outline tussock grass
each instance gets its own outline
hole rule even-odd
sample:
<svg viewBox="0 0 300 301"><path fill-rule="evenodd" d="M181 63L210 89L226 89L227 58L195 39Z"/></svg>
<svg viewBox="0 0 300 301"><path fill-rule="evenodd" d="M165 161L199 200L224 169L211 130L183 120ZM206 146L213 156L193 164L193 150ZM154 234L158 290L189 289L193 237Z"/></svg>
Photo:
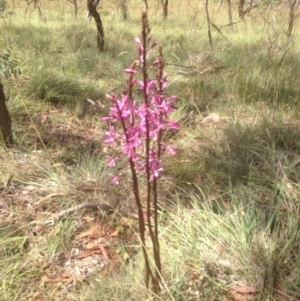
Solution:
<svg viewBox="0 0 300 301"><path fill-rule="evenodd" d="M177 109L173 117L181 123L181 131L177 134L167 133L166 138L178 147L178 154L173 158L166 158L166 171L160 186L160 237L163 266L164 287L158 300L226 300L229 287L241 285L253 286L257 289L256 300L298 300L300 295L299 270L299 154L300 150L299 135L299 42L295 36L299 26L295 23L294 34L290 39L286 39L288 9L278 6L256 8L244 22L239 20L235 6L233 32L228 28L227 6L210 5L211 20L221 32L212 30L213 49L208 44L204 5L196 1L175 1L170 4L170 13L167 21L162 20L160 3L154 1L150 6L148 15L154 38L162 45L170 84L168 93L178 95ZM143 1L128 1L129 19L124 21L118 1L103 2L100 10L105 31L105 52L97 53L94 22L85 20L84 5L80 5L78 19L74 18L72 6L66 3L42 2L42 20L31 6L25 14L26 3L13 1L9 5L15 14L0 20L0 55L9 51L10 57L5 63L9 71L0 77L6 92L17 146L12 150L0 149L0 257L0 300L153 300L143 285L143 262L137 237L136 221L122 218L116 213L109 216L99 212L80 211L68 214L39 230L35 226L36 221L42 221L59 212L86 201L101 201L134 212L130 178L125 174L123 183L118 187L111 186L110 179L114 171L106 166L105 148L101 145L106 127L98 120L109 111L109 102L104 95L113 92L118 94L125 85L123 70L136 59L136 46L132 40L140 34L140 13L144 6ZM76 236L92 226L94 221L121 230L116 241L107 246L112 266L105 272L96 272L83 281L74 280L71 288L65 288L61 281L49 283L45 280L54 267L63 267L66 260L77 246ZM86 99L96 102L93 107Z"/></svg>
<svg viewBox="0 0 300 301"><path fill-rule="evenodd" d="M211 200L203 198L203 193L197 189L194 193L186 193L186 197L190 198L190 207L183 208L181 197L173 198L175 202L164 217L166 224L161 227L161 245L164 262L164 275L165 285L164 292L159 300L189 300L219 298L227 294L228 287L248 284L257 287L260 292L260 298L269 300L276 293L273 287L274 283L290 283L289 293L295 298L299 292L292 283L297 282L297 271L300 263L295 261L295 268L286 270L285 258L293 252L290 247L298 237L297 224L298 214L285 220L277 208L265 218L265 209L258 207L254 199L249 198L249 190L247 194L247 201L242 200L236 193L231 195L230 208L218 207L218 213L213 207ZM98 300L99 296L104 300L118 300L119 296L126 296L135 300L152 300L146 298L140 285L141 269L141 258L133 258L132 262L115 275L96 280L86 300ZM290 237L283 243L284 233L291 233ZM282 224L274 226L274 220L281 220ZM285 276L286 271L291 277L288 282ZM140 291L137 296L135 291Z"/></svg>

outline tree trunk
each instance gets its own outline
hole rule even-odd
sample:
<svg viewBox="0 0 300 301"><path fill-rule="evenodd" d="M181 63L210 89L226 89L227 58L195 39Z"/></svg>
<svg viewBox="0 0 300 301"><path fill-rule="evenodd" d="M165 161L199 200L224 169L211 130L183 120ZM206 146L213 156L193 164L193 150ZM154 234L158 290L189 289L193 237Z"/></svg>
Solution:
<svg viewBox="0 0 300 301"><path fill-rule="evenodd" d="M97 11L97 5L98 5L100 0L87 0L88 15L94 18L95 22L96 22L97 32L97 43L99 51L102 52L104 49L104 31L100 15Z"/></svg>
<svg viewBox="0 0 300 301"><path fill-rule="evenodd" d="M40 19L45 22L46 20L47 19L43 16L39 2L39 0L26 0L26 6L25 13L27 13L27 11L31 3L33 3L34 9L37 9L38 10L38 14Z"/></svg>
<svg viewBox="0 0 300 301"><path fill-rule="evenodd" d="M168 15L168 0L161 0L162 7L163 9L163 13L164 19L167 19Z"/></svg>
<svg viewBox="0 0 300 301"><path fill-rule="evenodd" d="M74 10L74 14L76 19L77 19L78 11L78 5L77 0L73 0Z"/></svg>
<svg viewBox="0 0 300 301"><path fill-rule="evenodd" d="M227 0L228 8L228 14L229 22L231 30L232 32L233 30L233 22L232 13L232 9L231 0Z"/></svg>
<svg viewBox="0 0 300 301"><path fill-rule="evenodd" d="M240 0L239 2L238 9L239 17L242 19L244 19L245 14L244 9L245 0Z"/></svg>
<svg viewBox="0 0 300 301"><path fill-rule="evenodd" d="M205 5L206 16L207 20L208 32L209 43L212 48L212 42L211 29L211 25L209 13L208 4L208 0L206 0Z"/></svg>
<svg viewBox="0 0 300 301"><path fill-rule="evenodd" d="M297 6L299 6L295 4L297 4L297 0L292 0L292 1L290 0L289 3L290 7L289 18L289 24L287 34L288 37L292 36L291 35L294 24L295 16L295 12Z"/></svg>
<svg viewBox="0 0 300 301"><path fill-rule="evenodd" d="M148 9L148 4L147 0L144 0L145 5L146 9L147 11Z"/></svg>
<svg viewBox="0 0 300 301"><path fill-rule="evenodd" d="M14 143L12 133L11 124L11 120L6 105L6 100L3 88L3 86L0 82L0 126L2 134L3 139L6 147L12 147Z"/></svg>
<svg viewBox="0 0 300 301"><path fill-rule="evenodd" d="M120 5L124 21L125 20L127 20L128 16L128 9L127 0L120 0Z"/></svg>
<svg viewBox="0 0 300 301"><path fill-rule="evenodd" d="M42 21L45 21L46 20L43 15L41 9L40 5L38 0L34 0L34 6L35 10L37 7L38 11L39 17Z"/></svg>

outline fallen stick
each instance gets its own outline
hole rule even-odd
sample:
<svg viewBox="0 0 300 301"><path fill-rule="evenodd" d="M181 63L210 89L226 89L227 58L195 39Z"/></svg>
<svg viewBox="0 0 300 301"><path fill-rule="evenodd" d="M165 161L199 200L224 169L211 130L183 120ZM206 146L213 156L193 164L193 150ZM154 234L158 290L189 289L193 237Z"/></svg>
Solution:
<svg viewBox="0 0 300 301"><path fill-rule="evenodd" d="M112 206L105 203L100 203L88 201L85 202L61 211L48 219L44 221L36 221L36 220L31 222L30 225L35 224L42 224L42 225L55 223L53 222L66 214L77 211L84 208L91 208L103 210L107 211L112 212L117 210L121 215L129 217L132 215L128 214L125 210L118 210Z"/></svg>

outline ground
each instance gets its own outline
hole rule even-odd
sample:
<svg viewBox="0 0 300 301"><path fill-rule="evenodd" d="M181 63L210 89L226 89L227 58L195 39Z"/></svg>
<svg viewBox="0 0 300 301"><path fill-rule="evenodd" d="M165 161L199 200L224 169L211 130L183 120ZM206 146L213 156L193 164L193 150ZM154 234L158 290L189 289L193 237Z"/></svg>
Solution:
<svg viewBox="0 0 300 301"><path fill-rule="evenodd" d="M159 181L159 223L163 280L162 293L156 300L300 300L299 255L299 186L300 134L299 111L300 80L298 28L297 19L291 37L287 37L289 9L284 3L257 7L243 21L238 18L237 7L233 5L233 32L228 25L227 5L210 4L213 46L209 46L204 6L197 1L182 2L178 0L169 4L169 17L163 20L160 3L149 3L148 15L153 37L163 48L169 84L166 94L179 96L172 118L180 123L180 132L166 132L165 141L176 146L179 152L173 157L164 157L165 171ZM0 300L155 300L144 286L144 268L138 232L138 222L130 174L126 173L118 186L110 183L116 169L106 166L106 155L109 150L103 142L107 124L100 120L109 113L110 103L105 94L119 93L127 86L123 70L138 58L134 38L140 35L143 1L128 1L128 19L124 20L118 1L104 1L99 8L105 31L105 50L102 54L97 51L95 23L85 19L84 2L79 8L76 20L71 3L41 1L40 12L31 5L13 0L0 24L0 79L5 88L16 146L7 150L2 143L0 147L0 250ZM142 182L141 195L144 203L146 185Z"/></svg>

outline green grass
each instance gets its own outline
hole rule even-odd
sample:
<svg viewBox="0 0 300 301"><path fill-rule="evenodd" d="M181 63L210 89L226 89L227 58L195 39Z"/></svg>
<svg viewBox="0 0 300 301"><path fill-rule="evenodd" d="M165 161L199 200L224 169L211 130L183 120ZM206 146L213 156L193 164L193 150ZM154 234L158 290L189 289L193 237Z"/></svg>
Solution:
<svg viewBox="0 0 300 301"><path fill-rule="evenodd" d="M243 23L239 19L235 5L233 33L227 26L227 6L210 5L211 20L223 34L212 28L213 48L209 47L204 7L196 1L177 1L171 2L168 20L163 21L159 2L151 2L148 14L153 36L163 47L169 82L168 94L178 94L177 110L172 115L182 125L179 133L166 135L165 139L179 147L174 158L165 158L166 170L160 182L160 238L164 285L159 300L229 300L229 287L246 285L257 288L254 300L299 300L299 194L300 113L299 106L300 84L298 26L297 21L291 38L287 39L288 10L280 6L255 8ZM154 300L144 286L143 260L139 244L136 220L113 213L84 209L70 213L52 223L38 227L37 221L44 221L58 212L87 201L96 201L111 204L135 213L135 207L129 174L124 174L124 181L118 186L111 186L110 180L114 170L106 166L106 148L102 144L106 125L99 120L109 112L109 103L104 94L119 93L126 83L123 71L137 58L134 37L139 36L141 12L144 8L143 1L128 1L129 18L125 22L117 1L104 1L100 10L105 32L105 52L97 52L94 21L85 20L84 3L79 9L78 19L74 18L72 5L64 3L41 3L43 19L31 5L25 14L26 3L11 2L9 9L15 13L0 20L0 57L0 79L5 88L16 143L15 149L0 148L0 195L0 300ZM110 265L103 271L95 271L95 263L88 278L75 277L85 258L74 264L72 277L63 273L68 262L90 242L99 238L110 259ZM101 232L82 234L100 224ZM92 99L97 105L92 106L86 99ZM117 230L117 237L109 236Z"/></svg>

